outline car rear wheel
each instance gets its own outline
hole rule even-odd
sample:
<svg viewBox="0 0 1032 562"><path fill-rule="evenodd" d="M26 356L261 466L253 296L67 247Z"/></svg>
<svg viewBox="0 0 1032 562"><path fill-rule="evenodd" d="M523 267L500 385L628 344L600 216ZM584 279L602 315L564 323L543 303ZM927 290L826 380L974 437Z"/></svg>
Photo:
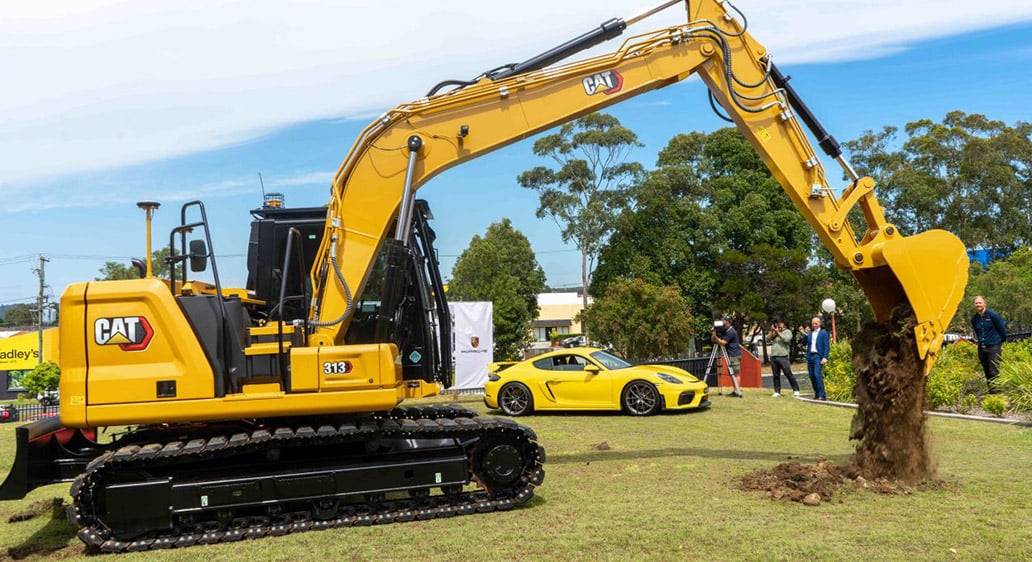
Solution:
<svg viewBox="0 0 1032 562"><path fill-rule="evenodd" d="M658 391L654 385L646 381L637 380L630 383L625 387L622 393L621 404L624 411L629 414L635 416L647 416L656 414L661 409L661 400Z"/></svg>
<svg viewBox="0 0 1032 562"><path fill-rule="evenodd" d="M499 394L499 406L506 415L515 416L520 416L532 412L533 408L533 398L529 389L524 385L520 383L510 383L503 386Z"/></svg>

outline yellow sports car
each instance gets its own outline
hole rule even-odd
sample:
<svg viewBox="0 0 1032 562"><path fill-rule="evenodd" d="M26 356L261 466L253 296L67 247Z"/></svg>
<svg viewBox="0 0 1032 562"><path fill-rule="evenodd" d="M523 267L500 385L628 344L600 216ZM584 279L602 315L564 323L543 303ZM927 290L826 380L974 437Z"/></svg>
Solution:
<svg viewBox="0 0 1032 562"><path fill-rule="evenodd" d="M490 364L488 381L485 385L485 403L490 408L500 408L506 415L519 416L538 410L622 410L628 414L638 416L653 415L663 409L685 409L704 408L709 406L707 385L686 371L667 365L633 365L618 357L597 348L581 347L554 351L519 362L499 362Z"/></svg>

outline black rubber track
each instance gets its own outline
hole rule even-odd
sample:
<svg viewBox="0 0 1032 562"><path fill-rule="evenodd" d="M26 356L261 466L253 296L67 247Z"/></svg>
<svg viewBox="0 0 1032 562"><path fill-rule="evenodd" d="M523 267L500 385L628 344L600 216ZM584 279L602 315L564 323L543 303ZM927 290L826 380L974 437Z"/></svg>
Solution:
<svg viewBox="0 0 1032 562"><path fill-rule="evenodd" d="M398 408L387 413L370 415L361 420L338 424L267 427L198 439L124 445L106 452L93 460L71 486L72 505L68 509L69 520L78 528L78 537L92 550L111 553L169 548L178 548L324 529L412 521L513 509L531 498L535 487L543 482L545 453L532 430L509 419L481 416L461 406L417 406ZM264 517L245 517L201 522L190 527L146 533L131 540L118 540L97 513L93 500L94 490L111 476L134 471L146 473L147 467L161 465L165 471L178 463L219 462L236 455L277 447L343 443L399 438L404 439L457 439L464 442L500 438L521 448L525 456L522 473L510 484L501 488L468 490L419 498L384 499L375 504L349 504L333 513L317 516L316 500L311 501L311 508Z"/></svg>

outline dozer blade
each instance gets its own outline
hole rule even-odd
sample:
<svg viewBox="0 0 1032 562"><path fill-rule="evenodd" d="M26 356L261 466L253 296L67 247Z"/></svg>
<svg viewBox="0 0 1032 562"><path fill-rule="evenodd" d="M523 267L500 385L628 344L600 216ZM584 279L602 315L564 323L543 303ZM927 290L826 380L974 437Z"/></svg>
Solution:
<svg viewBox="0 0 1032 562"><path fill-rule="evenodd" d="M67 428L62 426L58 417L48 417L15 428L15 437L17 445L12 468L0 488L0 500L21 499L30 491L40 486L55 483L72 481L86 466L89 461L100 453L100 447L95 443L96 431Z"/></svg>
<svg viewBox="0 0 1032 562"><path fill-rule="evenodd" d="M870 269L854 270L853 274L864 290L879 322L886 322L897 305L909 303L916 318L915 333L919 356L924 362L924 373L930 372L942 343L945 332L963 297L967 282L969 262L964 244L953 234L942 230L930 230L913 236L894 239L883 243L881 254L884 265Z"/></svg>

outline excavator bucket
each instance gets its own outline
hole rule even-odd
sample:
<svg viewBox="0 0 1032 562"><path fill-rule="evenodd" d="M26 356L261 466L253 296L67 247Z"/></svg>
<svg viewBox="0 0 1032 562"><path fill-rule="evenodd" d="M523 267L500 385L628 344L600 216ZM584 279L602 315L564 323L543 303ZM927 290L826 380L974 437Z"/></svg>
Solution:
<svg viewBox="0 0 1032 562"><path fill-rule="evenodd" d="M909 303L916 318L915 333L919 356L924 362L924 372L929 373L942 344L945 332L963 298L967 282L969 262L964 244L953 234L942 230L930 230L916 235L889 240L881 247L882 266L870 269L854 270L853 274L864 290L878 320L882 322L887 321L895 307L904 303Z"/></svg>

